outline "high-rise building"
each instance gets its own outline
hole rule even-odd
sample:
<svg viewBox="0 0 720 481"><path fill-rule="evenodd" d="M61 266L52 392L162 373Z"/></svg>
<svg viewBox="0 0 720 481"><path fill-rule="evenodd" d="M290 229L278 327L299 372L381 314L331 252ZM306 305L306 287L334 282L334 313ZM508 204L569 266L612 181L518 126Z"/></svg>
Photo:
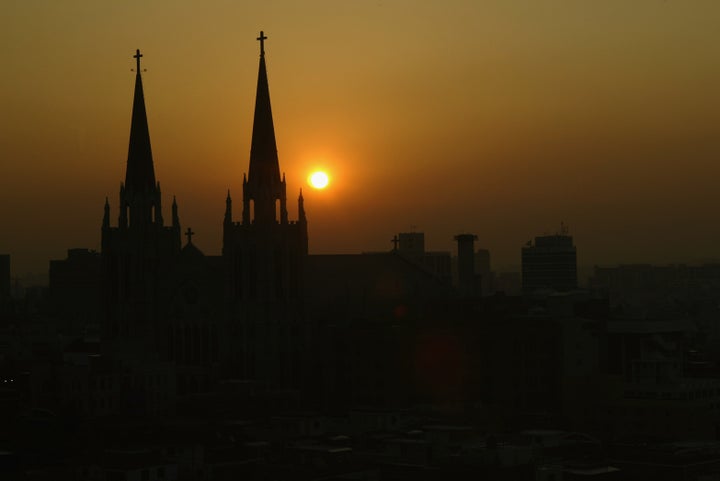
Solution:
<svg viewBox="0 0 720 481"><path fill-rule="evenodd" d="M525 293L530 293L537 290L571 291L577 288L577 263L576 248L573 244L573 237L567 234L567 230L564 226L559 234L536 237L534 243L530 242L522 248L522 288Z"/></svg>

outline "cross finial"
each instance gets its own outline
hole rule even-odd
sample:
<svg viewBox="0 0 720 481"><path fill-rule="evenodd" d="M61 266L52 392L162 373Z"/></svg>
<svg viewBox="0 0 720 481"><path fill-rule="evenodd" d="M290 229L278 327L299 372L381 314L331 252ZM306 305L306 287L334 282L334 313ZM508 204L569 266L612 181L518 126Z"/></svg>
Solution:
<svg viewBox="0 0 720 481"><path fill-rule="evenodd" d="M262 31L261 30L260 35L256 40L260 41L261 54L261 57L264 57L265 52L264 49L264 39L265 41L268 37L264 35L264 32Z"/></svg>
<svg viewBox="0 0 720 481"><path fill-rule="evenodd" d="M391 240L393 244L393 251L397 251L398 249L399 239L397 235L395 235Z"/></svg>
<svg viewBox="0 0 720 481"><path fill-rule="evenodd" d="M136 54L132 57L136 59L137 69L138 75L140 72L140 59L143 55L141 54L139 49L137 49L136 52Z"/></svg>
<svg viewBox="0 0 720 481"><path fill-rule="evenodd" d="M187 236L188 240L188 244L192 244L192 237L195 233L192 231L190 227L189 226L185 234Z"/></svg>

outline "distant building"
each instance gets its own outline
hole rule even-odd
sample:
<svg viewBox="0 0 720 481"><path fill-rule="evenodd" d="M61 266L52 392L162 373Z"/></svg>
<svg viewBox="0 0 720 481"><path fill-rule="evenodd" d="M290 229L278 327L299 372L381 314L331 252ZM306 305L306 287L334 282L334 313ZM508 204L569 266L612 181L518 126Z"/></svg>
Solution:
<svg viewBox="0 0 720 481"><path fill-rule="evenodd" d="M559 234L536 237L534 244L530 242L522 248L522 286L523 292L528 293L538 290L546 289L563 292L577 289L577 261L576 248L573 244L573 237L567 234L567 230L563 228Z"/></svg>
<svg viewBox="0 0 720 481"><path fill-rule="evenodd" d="M410 256L416 255L421 256L425 254L425 241L423 232L413 232L411 233L399 233L397 238L398 242L398 252Z"/></svg>
<svg viewBox="0 0 720 481"><path fill-rule="evenodd" d="M608 267L595 266L594 274L590 281L590 286L608 297L612 305L627 304L647 309L651 305L663 306L669 300L680 300L684 302L706 300L714 301L720 299L720 263L709 263L700 265L685 265L681 264L667 265L631 264Z"/></svg>

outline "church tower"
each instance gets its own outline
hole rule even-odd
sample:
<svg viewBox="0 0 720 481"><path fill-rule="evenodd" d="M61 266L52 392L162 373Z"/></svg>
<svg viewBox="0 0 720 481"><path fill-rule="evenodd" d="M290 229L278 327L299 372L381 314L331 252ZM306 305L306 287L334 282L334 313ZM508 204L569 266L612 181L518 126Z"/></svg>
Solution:
<svg viewBox="0 0 720 481"><path fill-rule="evenodd" d="M165 227L162 214L160 183L156 181L145 104L140 64L141 55L138 49L136 55L136 74L125 182L120 185L118 226L112 228L110 224L110 205L106 198L102 228L101 254L102 262L103 324L103 342L106 349L122 357L124 352L131 359L157 358L161 353L159 334L162 316L159 308L164 276L178 256L181 247L180 226L176 204L173 200L171 225Z"/></svg>
<svg viewBox="0 0 720 481"><path fill-rule="evenodd" d="M243 179L242 217L240 222L233 221L232 200L228 191L223 229L223 256L226 269L229 332L236 333L229 347L233 372L243 377L271 382L278 385L289 385L294 377L300 347L299 324L302 318L302 286L303 268L308 251L307 224L301 191L298 200L298 221L288 220L285 177L280 172L268 84L264 44L267 37L260 32L260 55L254 117L248 174Z"/></svg>

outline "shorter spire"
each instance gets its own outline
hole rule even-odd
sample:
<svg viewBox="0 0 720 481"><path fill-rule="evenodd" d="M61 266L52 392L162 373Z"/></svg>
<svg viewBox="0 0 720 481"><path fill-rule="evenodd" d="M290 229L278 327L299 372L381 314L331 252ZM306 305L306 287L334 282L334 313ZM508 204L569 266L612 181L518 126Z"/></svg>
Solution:
<svg viewBox="0 0 720 481"><path fill-rule="evenodd" d="M230 195L230 191L228 188L228 193L226 199L226 209L224 219L224 224L228 224L232 223L232 200Z"/></svg>
<svg viewBox="0 0 720 481"><path fill-rule="evenodd" d="M304 196L303 198L302 188L300 188L300 191L298 201L298 211L299 221L302 222L306 222L306 216L304 206Z"/></svg>
<svg viewBox="0 0 720 481"><path fill-rule="evenodd" d="M179 229L180 225L178 213L178 207L175 196L173 196L172 211L172 226Z"/></svg>
<svg viewBox="0 0 720 481"><path fill-rule="evenodd" d="M110 223L110 209L108 197L106 195L106 201L104 206L103 227L109 227Z"/></svg>

